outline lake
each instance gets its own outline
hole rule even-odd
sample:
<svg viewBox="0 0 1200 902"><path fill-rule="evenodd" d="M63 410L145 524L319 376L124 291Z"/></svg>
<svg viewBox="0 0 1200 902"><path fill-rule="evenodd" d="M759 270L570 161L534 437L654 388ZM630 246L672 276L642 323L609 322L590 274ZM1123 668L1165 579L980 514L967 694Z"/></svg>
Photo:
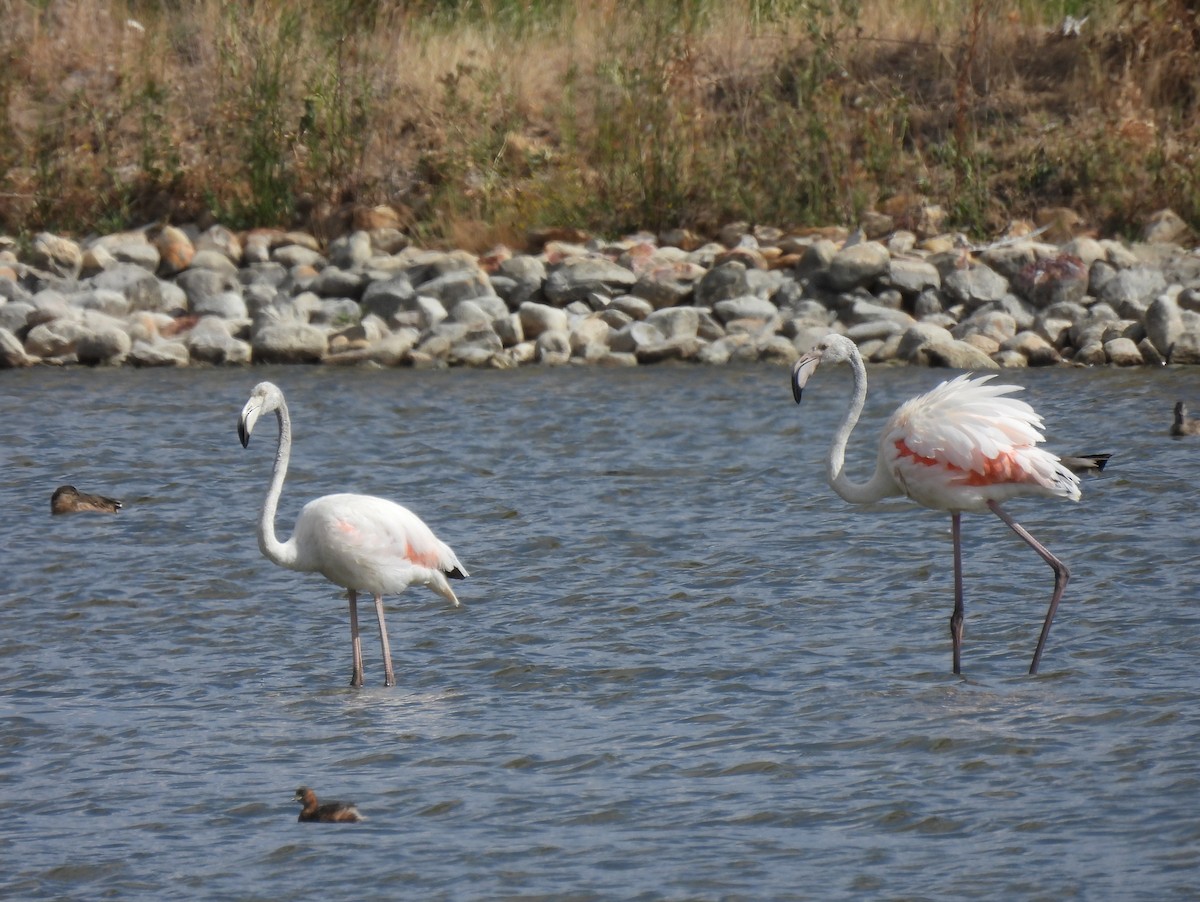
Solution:
<svg viewBox="0 0 1200 902"><path fill-rule="evenodd" d="M1051 570L994 516L964 515L966 634L962 677L952 676L948 621L953 601L949 516L899 500L858 509L824 484L824 455L850 393L848 368L821 368L796 407L785 369L665 367L635 369L361 370L298 367L184 371L51 369L0 372L3 550L0 572L0 897L30 899L747 899L1193 899L1200 895L1200 614L1196 594L1200 441L1167 437L1176 399L1200 406L1200 369L1004 371L1047 420L1047 446L1061 453L1112 451L1109 468L1084 480L1082 502L1020 498L1005 507L1073 570L1037 677L1025 675L1052 586ZM472 578L454 584L462 609L417 586L386 602L398 686L385 690L372 605L360 605L367 687L350 689L350 637L344 592L318 576L281 570L261 557L254 533L276 446L275 418L264 417L245 451L235 435L239 411L258 380L275 380L288 396L296 438L276 529L285 537L305 500L339 490L381 495L411 507L458 553ZM850 475L869 476L879 428L894 406L951 374L912 368L872 368L868 406L849 448ZM359 825L298 824L292 794L303 783L324 799L354 800L368 819ZM63 482L124 500L120 514L50 517L49 495Z"/></svg>

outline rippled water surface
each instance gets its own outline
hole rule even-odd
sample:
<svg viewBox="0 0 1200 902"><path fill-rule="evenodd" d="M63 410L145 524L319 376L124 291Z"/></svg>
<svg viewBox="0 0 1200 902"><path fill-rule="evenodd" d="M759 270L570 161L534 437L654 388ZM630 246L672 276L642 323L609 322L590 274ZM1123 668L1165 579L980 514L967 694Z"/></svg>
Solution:
<svg viewBox="0 0 1200 902"><path fill-rule="evenodd" d="M967 628L963 678L951 676L947 622L952 603L949 517L898 501L861 510L840 501L824 483L824 454L851 387L847 371L821 369L797 409L780 368L354 372L303 368L185 372L48 370L0 373L0 504L0 896L13 898L328 899L1193 899L1200 895L1200 618L1196 598L1199 442L1166 437L1175 398L1200 402L1200 372L1063 370L1006 373L1046 417L1049 445L1062 452L1113 451L1109 470L1085 481L1082 503L1018 499L1008 509L1074 570L1038 677L1025 676L1052 583L1050 570L993 516L965 516ZM283 571L261 558L253 532L274 453L274 420L264 419L247 451L236 441L237 414L258 378L275 379L288 393L297 438L278 523L285 536L306 499L344 489L391 497L418 511L470 568L457 611L423 588L387 600L399 686L384 690L372 606L362 611L367 689L349 689L350 639L344 594L318 576ZM852 441L850 469L868 475L878 426L895 404L946 376L926 369L875 369L865 420ZM291 793L303 782L325 797L354 800L370 819L361 825L298 825ZM49 516L50 492L62 482L124 499L119 515Z"/></svg>

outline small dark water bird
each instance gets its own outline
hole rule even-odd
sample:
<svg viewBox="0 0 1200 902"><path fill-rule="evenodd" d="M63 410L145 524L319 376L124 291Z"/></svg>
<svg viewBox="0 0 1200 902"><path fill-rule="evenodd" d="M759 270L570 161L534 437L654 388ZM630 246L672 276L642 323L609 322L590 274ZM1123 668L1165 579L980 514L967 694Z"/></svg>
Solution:
<svg viewBox="0 0 1200 902"><path fill-rule="evenodd" d="M314 790L303 786L296 790L293 800L302 803L303 807L297 821L306 822L358 822L364 819L354 804L337 801L332 801L320 804Z"/></svg>
<svg viewBox="0 0 1200 902"><path fill-rule="evenodd" d="M51 497L51 508L52 514L58 514L78 512L101 512L114 513L123 507L123 502L100 495L79 492L74 486L64 485L57 488Z"/></svg>
<svg viewBox="0 0 1200 902"><path fill-rule="evenodd" d="M1187 409L1183 401L1177 401L1174 408L1174 421L1168 433L1173 436L1179 436L1200 435L1200 420L1189 417L1187 413Z"/></svg>
<svg viewBox="0 0 1200 902"><path fill-rule="evenodd" d="M1097 453L1093 454L1061 455L1060 460L1067 468L1076 473L1083 474L1094 474L1103 470L1113 455L1109 453Z"/></svg>

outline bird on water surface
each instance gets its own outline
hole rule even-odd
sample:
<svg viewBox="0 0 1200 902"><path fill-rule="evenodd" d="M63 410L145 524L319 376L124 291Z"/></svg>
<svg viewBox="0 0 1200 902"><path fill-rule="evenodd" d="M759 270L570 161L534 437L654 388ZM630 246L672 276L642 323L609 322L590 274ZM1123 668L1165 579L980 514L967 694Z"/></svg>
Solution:
<svg viewBox="0 0 1200 902"><path fill-rule="evenodd" d="M51 514L60 514L78 512L101 512L114 513L123 507L123 502L100 495L79 492L74 486L64 485L57 488L51 498Z"/></svg>
<svg viewBox="0 0 1200 902"><path fill-rule="evenodd" d="M383 594L400 592L412 584L426 585L456 607L460 604L446 578L463 579L469 575L449 546L442 542L418 516L398 504L380 498L356 494L330 494L308 502L300 512L291 538L281 543L275 534L274 521L291 451L291 421L282 391L270 382L261 382L253 390L239 417L238 432L242 446L247 447L256 422L263 413L276 412L279 428L277 451L267 495L262 507L257 533L262 554L279 566L302 572L317 572L348 591L353 657L352 686L363 686L363 665L357 614L357 592L370 592L374 597L385 669L385 686L396 685L385 623Z"/></svg>
<svg viewBox="0 0 1200 902"><path fill-rule="evenodd" d="M791 374L795 402L820 363L849 362L854 374L853 398L833 440L826 464L829 484L844 499L853 503L872 503L887 497L906 496L926 507L950 512L954 560L955 607L951 619L953 673L961 673L961 649L964 619L960 524L961 512L993 512L1045 560L1055 573L1055 586L1029 671L1036 674L1052 622L1070 575L1068 567L1001 508L999 502L1028 494L1079 500L1079 478L1062 464L1057 456L1037 446L1043 440L1041 419L1027 402L1004 396L1021 389L1014 385L990 385L991 375L973 378L966 373L902 404L882 428L875 472L866 483L851 482L843 472L846 446L864 406L868 386L864 363L853 340L831 333L797 361Z"/></svg>
<svg viewBox="0 0 1200 902"><path fill-rule="evenodd" d="M303 786L296 790L293 801L301 802L303 806L298 818L299 822L358 822L364 819L354 804L337 801L332 801L320 804L314 790Z"/></svg>
<svg viewBox="0 0 1200 902"><path fill-rule="evenodd" d="M1177 401L1174 408L1174 421L1169 431L1171 436L1181 436L1200 435L1200 420L1188 416L1186 407L1183 401Z"/></svg>

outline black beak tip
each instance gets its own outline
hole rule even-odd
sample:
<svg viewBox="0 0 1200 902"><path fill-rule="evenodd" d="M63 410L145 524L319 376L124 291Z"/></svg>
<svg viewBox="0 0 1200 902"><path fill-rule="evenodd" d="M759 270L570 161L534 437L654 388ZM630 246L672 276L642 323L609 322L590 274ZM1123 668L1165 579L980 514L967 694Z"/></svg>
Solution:
<svg viewBox="0 0 1200 902"><path fill-rule="evenodd" d="M243 448L247 448L250 437L243 424L239 422L238 429L238 434L240 442Z"/></svg>
<svg viewBox="0 0 1200 902"><path fill-rule="evenodd" d="M802 390L798 383L793 379L792 388L792 392L795 404L801 404Z"/></svg>

